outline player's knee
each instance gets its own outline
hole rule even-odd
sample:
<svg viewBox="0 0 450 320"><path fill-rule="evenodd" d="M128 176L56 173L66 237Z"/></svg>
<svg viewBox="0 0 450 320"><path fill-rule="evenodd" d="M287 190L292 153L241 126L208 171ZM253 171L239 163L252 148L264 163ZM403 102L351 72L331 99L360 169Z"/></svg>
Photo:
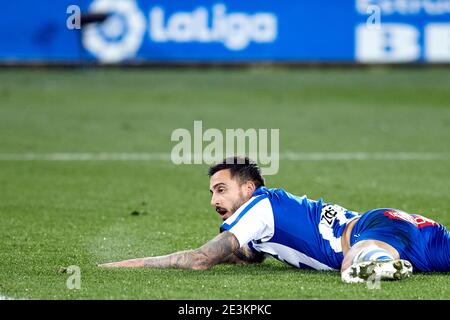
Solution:
<svg viewBox="0 0 450 320"><path fill-rule="evenodd" d="M377 260L386 260L399 259L399 254L397 250L390 245L381 241L375 240L364 240L359 242L352 246L345 256L341 266L341 272L349 268L352 264L357 263L364 261Z"/></svg>

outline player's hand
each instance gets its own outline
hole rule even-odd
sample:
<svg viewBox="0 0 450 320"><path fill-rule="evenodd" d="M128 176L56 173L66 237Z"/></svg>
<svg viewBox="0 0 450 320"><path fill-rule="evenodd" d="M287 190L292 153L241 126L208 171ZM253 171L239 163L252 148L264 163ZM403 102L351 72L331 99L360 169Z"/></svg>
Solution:
<svg viewBox="0 0 450 320"><path fill-rule="evenodd" d="M98 264L97 267L105 268L118 267L120 266L118 262L114 262L110 263Z"/></svg>
<svg viewBox="0 0 450 320"><path fill-rule="evenodd" d="M142 267L144 266L143 259L133 259L131 260L127 260L116 262L106 263L97 265L98 267L105 268L125 267Z"/></svg>

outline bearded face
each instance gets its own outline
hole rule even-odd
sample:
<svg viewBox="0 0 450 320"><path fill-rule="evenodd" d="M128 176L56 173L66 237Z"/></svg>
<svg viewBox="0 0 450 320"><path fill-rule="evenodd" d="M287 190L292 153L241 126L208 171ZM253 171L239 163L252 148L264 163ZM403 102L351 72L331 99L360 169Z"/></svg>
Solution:
<svg viewBox="0 0 450 320"><path fill-rule="evenodd" d="M224 221L234 214L239 207L250 199L255 189L254 183L250 181L242 183L239 178L231 176L230 170L227 169L216 172L210 179L210 191L212 195L211 204L222 219Z"/></svg>

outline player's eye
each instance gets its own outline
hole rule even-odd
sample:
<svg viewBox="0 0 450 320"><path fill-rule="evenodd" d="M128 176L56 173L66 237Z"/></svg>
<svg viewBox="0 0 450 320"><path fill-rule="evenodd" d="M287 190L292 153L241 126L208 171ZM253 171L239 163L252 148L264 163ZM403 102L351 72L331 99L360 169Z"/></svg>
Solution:
<svg viewBox="0 0 450 320"><path fill-rule="evenodd" d="M221 188L223 187L219 188L218 187L218 191L219 193L223 193L225 190L225 188Z"/></svg>

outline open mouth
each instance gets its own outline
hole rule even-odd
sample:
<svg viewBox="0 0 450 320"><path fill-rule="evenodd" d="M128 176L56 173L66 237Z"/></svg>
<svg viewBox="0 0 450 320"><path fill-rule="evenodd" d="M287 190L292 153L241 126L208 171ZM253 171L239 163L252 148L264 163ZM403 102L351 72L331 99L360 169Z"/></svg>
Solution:
<svg viewBox="0 0 450 320"><path fill-rule="evenodd" d="M218 207L216 208L216 212L218 212L221 216L225 215L228 211L227 210L223 208Z"/></svg>

